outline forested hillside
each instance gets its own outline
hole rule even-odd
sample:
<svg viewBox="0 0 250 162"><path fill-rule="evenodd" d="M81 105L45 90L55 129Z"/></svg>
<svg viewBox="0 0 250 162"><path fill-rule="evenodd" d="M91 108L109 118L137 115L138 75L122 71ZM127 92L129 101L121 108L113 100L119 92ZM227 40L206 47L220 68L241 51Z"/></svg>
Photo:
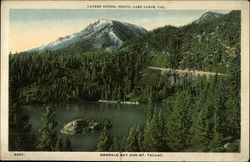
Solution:
<svg viewBox="0 0 250 162"><path fill-rule="evenodd" d="M215 17L210 17L215 14L210 12L203 14L206 16L200 18L204 20L197 23L197 21L181 27L167 26L150 31L148 34L129 40L124 44L124 48L128 47L134 50L138 50L140 53L149 54L153 57L152 65L180 69L191 68L199 70L210 71L214 72L227 73L230 68L229 65L230 59L240 53L240 11L233 11L228 14Z"/></svg>
<svg viewBox="0 0 250 162"><path fill-rule="evenodd" d="M119 50L111 52L102 50L87 52L83 52L76 49L38 52L26 52L10 55L9 61L10 65L10 101L14 111L10 111L10 121L14 120L13 116L21 113L17 111L17 105L59 102L88 101L106 100L129 101L137 101L147 105L147 119L144 127L134 126L130 131L127 137L112 137L107 129L101 133L97 147L99 151L204 151L212 151L216 152L227 151L239 151L240 129L240 11L233 11L226 15L212 16L213 12L203 16L203 20L197 21L181 27L167 26L153 30L146 34L135 37L125 42ZM148 66L163 67L175 69L191 69L228 74L224 76L200 76L180 75L149 69ZM153 106L157 101L166 104L166 109L160 110ZM19 137L13 136L10 131L11 142L18 141ZM107 143L103 143L102 137L107 137ZM12 129L13 133L17 130Z"/></svg>

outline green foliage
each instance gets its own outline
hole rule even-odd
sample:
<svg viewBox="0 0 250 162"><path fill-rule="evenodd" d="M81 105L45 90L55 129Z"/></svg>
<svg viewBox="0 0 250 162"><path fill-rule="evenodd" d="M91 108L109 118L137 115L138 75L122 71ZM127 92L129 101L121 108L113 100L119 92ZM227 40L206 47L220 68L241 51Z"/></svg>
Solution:
<svg viewBox="0 0 250 162"><path fill-rule="evenodd" d="M36 150L34 143L35 136L31 133L31 125L29 122L29 117L24 113L22 108L19 106L20 104L18 100L17 101L17 97L19 93L18 89L18 85L16 82L15 78L13 77L13 73L10 73L9 82L10 86L9 87L9 139L8 137L9 143L9 151L32 151Z"/></svg>
<svg viewBox="0 0 250 162"><path fill-rule="evenodd" d="M29 123L29 119L27 115L25 115L20 107L18 107L17 103L14 103L10 102L9 113L9 151L33 151L35 150L34 141L35 137L31 132L31 126Z"/></svg>
<svg viewBox="0 0 250 162"><path fill-rule="evenodd" d="M227 152L240 152L240 141L241 140L237 139L236 140L229 144L229 145L226 149Z"/></svg>
<svg viewBox="0 0 250 162"><path fill-rule="evenodd" d="M106 100L122 100L120 101L132 100L137 95L133 93L138 93L135 88L143 70L147 66L146 56L141 55L138 53L126 51L111 53L102 51L88 52L73 52L71 54L61 51L48 52L46 53L22 53L14 56L10 54L10 69L13 74L13 78L19 86L20 93L17 97L18 100L24 104L39 103L74 101L89 101L101 99Z"/></svg>
<svg viewBox="0 0 250 162"><path fill-rule="evenodd" d="M68 136L67 136L65 140L64 139L63 147L63 151L72 151L71 142Z"/></svg>
<svg viewBox="0 0 250 162"><path fill-rule="evenodd" d="M233 11L228 14L217 16L210 15L209 17L198 23L196 22L191 23L178 28L171 26L167 26L150 31L148 34L137 37L126 42L123 46L128 47L139 52L152 57L152 65L155 66L165 67L177 69L187 69L185 68L207 71L213 72L228 73L228 67L233 68L233 66L229 66L228 60L236 56L236 51L240 46L240 32L241 28L240 23L240 11Z"/></svg>
<svg viewBox="0 0 250 162"><path fill-rule="evenodd" d="M124 147L124 151L129 152L139 152L140 150L140 146L141 140L140 142L141 135L139 126L135 126L131 128L127 137L125 146Z"/></svg>
<svg viewBox="0 0 250 162"><path fill-rule="evenodd" d="M98 138L97 147L97 151L109 151L112 144L112 139L110 133L109 133L107 128L105 126L104 128L101 132Z"/></svg>
<svg viewBox="0 0 250 162"><path fill-rule="evenodd" d="M62 141L60 137L58 137L55 145L55 151L63 151L63 145Z"/></svg>
<svg viewBox="0 0 250 162"><path fill-rule="evenodd" d="M54 129L57 124L57 123L54 118L55 118L55 114L50 106L47 106L45 109L45 111L41 118L42 118L43 122L44 122L44 126L39 131L41 135L40 135L39 139L39 143L37 147L38 150L43 151L56 151L57 135L55 130Z"/></svg>
<svg viewBox="0 0 250 162"><path fill-rule="evenodd" d="M167 125L167 137L166 135L168 146L174 151L180 151L187 147L189 145L189 141L190 137L189 129L192 123L190 117L191 117L191 113L190 112L192 108L190 95L185 91L180 91L182 92L178 92L176 98L173 110L169 115L167 118L168 122L166 123Z"/></svg>
<svg viewBox="0 0 250 162"><path fill-rule="evenodd" d="M119 152L123 151L121 145L120 139L117 138L119 137L114 137L112 141L112 145L110 147L109 151L115 152L119 151Z"/></svg>
<svg viewBox="0 0 250 162"><path fill-rule="evenodd" d="M144 129L143 136L143 140L141 143L141 150L144 151L163 151L161 150L169 151L169 149L167 145L166 147L165 137L164 139L165 122L162 115L161 111L157 111L155 110L150 118L147 118Z"/></svg>

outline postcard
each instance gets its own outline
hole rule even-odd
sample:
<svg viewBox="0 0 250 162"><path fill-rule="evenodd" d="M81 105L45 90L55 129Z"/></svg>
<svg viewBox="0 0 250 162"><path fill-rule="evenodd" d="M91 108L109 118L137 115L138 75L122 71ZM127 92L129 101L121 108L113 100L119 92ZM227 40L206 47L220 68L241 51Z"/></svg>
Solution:
<svg viewBox="0 0 250 162"><path fill-rule="evenodd" d="M249 3L245 1L3 1L1 11L1 149L1 160L50 160L95 161L249 161Z"/></svg>

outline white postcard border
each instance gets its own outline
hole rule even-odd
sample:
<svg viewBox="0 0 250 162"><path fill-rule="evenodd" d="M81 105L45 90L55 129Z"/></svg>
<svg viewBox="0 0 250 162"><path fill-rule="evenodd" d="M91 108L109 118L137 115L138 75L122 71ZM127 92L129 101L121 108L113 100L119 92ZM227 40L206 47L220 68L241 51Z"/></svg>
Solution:
<svg viewBox="0 0 250 162"><path fill-rule="evenodd" d="M1 12L1 92L1 160L64 160L99 161L247 161L249 157L249 3L246 1L2 1ZM116 156L101 156L99 155L105 152L9 152L8 149L8 76L8 57L9 45L8 47L9 37L9 9L89 9L86 5L113 5L157 5L165 6L165 10L223 10L241 10L241 50L242 48L241 57L241 153L189 153L185 152L175 153L156 152L155 154L160 154L163 156L155 157L149 157L147 152L137 152L138 155L143 153L147 156L136 157L122 156L124 157ZM22 156L14 156L15 153L22 153ZM118 152L111 152L114 154L121 154ZM123 154L131 154L127 152L123 152ZM151 154L155 153L149 152Z"/></svg>

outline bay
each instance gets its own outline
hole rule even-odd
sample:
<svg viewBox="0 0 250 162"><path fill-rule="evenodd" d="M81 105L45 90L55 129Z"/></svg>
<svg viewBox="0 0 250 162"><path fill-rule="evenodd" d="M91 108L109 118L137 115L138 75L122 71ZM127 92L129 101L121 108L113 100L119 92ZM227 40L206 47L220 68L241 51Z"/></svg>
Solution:
<svg viewBox="0 0 250 162"><path fill-rule="evenodd" d="M76 135L69 135L61 133L60 131L64 126L64 125L70 121L78 119L92 119L97 120L110 119L113 125L109 132L114 136L127 136L129 129L135 125L140 125L142 128L146 117L145 113L146 105L140 104L136 105L132 104L103 103L96 102L81 102L77 103L68 103L50 104L55 112L56 115L55 120L59 123L56 127L57 134L64 140L67 135L70 138L72 146L73 151L96 151L96 144L98 137L98 133L91 133ZM39 129L43 127L43 122L41 118L42 113L44 112L47 105L31 105L27 106L23 106L25 112L30 118L30 122L32 127L32 131L36 136L37 140L39 136Z"/></svg>

